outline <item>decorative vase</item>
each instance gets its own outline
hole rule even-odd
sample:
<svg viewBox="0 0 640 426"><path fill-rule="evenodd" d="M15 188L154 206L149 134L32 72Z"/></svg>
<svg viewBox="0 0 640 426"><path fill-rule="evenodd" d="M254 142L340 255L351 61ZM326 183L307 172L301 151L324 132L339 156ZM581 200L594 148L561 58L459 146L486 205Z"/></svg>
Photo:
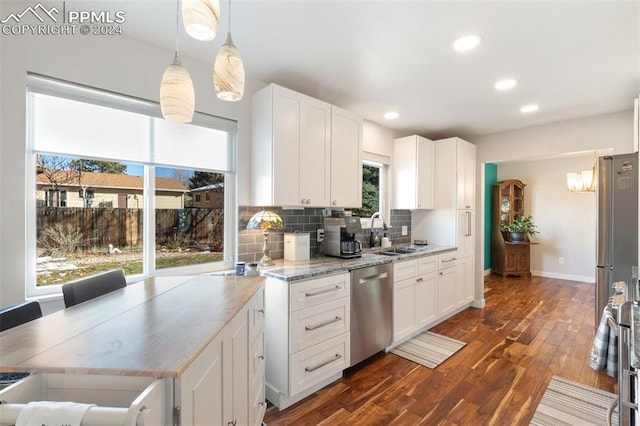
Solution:
<svg viewBox="0 0 640 426"><path fill-rule="evenodd" d="M519 242L526 241L526 233L520 232L510 232L510 238L512 242Z"/></svg>

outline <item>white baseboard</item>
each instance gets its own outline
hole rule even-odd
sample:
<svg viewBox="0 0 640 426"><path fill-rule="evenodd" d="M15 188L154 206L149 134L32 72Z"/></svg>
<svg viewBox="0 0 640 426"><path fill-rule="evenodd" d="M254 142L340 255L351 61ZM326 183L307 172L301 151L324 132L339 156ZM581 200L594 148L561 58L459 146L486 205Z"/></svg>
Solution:
<svg viewBox="0 0 640 426"><path fill-rule="evenodd" d="M550 272L542 271L536 271L532 270L531 273L534 276L538 276L548 278L560 279L573 281L577 281L591 283L595 283L595 272L593 276L586 276L571 274L566 274ZM491 269L488 269L483 271L485 277L491 274Z"/></svg>
<svg viewBox="0 0 640 426"><path fill-rule="evenodd" d="M532 269L531 273L535 276L539 276L547 278L562 279L564 280L577 281L589 283L595 283L595 271L593 275L587 276L570 274L566 274L550 272L542 271L533 271Z"/></svg>

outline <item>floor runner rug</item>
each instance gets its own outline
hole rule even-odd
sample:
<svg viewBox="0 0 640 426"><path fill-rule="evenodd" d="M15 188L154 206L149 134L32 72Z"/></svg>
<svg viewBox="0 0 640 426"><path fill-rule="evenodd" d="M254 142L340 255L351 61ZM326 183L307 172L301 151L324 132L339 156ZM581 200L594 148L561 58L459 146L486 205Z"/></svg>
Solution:
<svg viewBox="0 0 640 426"><path fill-rule="evenodd" d="M391 350L391 353L433 369L463 347L466 343L427 331L415 337Z"/></svg>
<svg viewBox="0 0 640 426"><path fill-rule="evenodd" d="M554 376L550 382L537 408L530 425L540 426L593 425L606 425L607 409L617 397L617 395ZM612 424L618 425L618 411L616 406L612 418Z"/></svg>

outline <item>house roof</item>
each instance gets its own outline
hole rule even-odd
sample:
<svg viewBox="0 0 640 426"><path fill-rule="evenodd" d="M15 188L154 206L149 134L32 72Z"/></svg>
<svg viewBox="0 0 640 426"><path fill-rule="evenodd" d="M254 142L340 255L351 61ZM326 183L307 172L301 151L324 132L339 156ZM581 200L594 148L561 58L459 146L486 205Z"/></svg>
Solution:
<svg viewBox="0 0 640 426"><path fill-rule="evenodd" d="M143 189L143 177L139 176L120 174L98 173L83 172L81 176L81 185L91 188ZM54 171L50 170L43 170L43 172L37 174L36 179L37 184L42 184L49 185L55 182L62 186L79 187L78 174L74 172L59 170ZM174 178L156 177L155 182L156 189L167 191L185 192L189 190Z"/></svg>

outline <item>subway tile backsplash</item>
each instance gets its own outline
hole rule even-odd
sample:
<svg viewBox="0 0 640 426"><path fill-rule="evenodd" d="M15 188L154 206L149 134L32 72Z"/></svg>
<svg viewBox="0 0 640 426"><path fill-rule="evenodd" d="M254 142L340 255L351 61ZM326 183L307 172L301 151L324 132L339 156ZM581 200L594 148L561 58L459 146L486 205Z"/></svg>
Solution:
<svg viewBox="0 0 640 426"><path fill-rule="evenodd" d="M284 233L302 232L310 234L310 244L311 256L323 255L323 244L316 241L316 229L323 229L323 209L319 208L289 209L283 209L279 207L268 208L282 217L285 226L285 230L270 232L269 239L270 256L274 259L280 259L284 257ZM262 256L263 232L258 230L247 230L246 226L251 216L262 208L257 207L241 206L239 210L238 247L238 261L257 262ZM393 244L407 244L411 242L411 210L391 210L391 216L388 224L391 228L387 231L391 238ZM369 240L370 230L366 229L357 237L362 243L363 248L369 248ZM407 226L408 232L406 236L401 236L402 226Z"/></svg>

